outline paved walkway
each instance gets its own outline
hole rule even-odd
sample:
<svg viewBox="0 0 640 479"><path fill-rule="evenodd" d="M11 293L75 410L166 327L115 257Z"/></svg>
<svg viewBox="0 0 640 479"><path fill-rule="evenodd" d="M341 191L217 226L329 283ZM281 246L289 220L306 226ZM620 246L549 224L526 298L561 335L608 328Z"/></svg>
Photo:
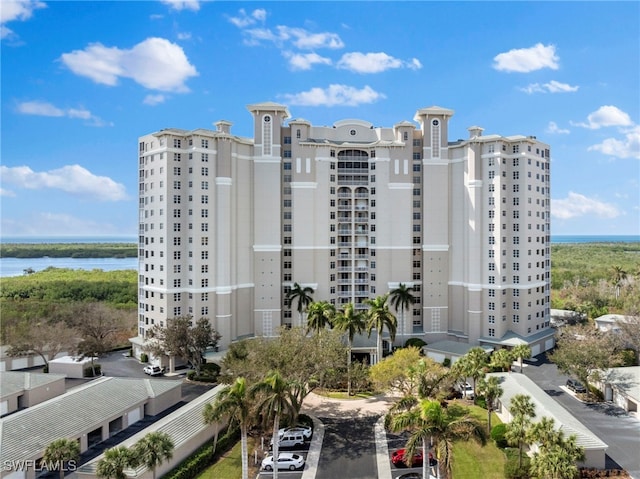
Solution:
<svg viewBox="0 0 640 479"><path fill-rule="evenodd" d="M390 396L380 396L364 399L333 399L311 393L304 400L301 412L311 416L314 422L314 434L307 458L307 466L303 473L302 479L315 479L318 473L318 467L325 429L322 419L358 420L367 417L379 417L372 432L375 439L377 479L391 479L391 472L388 447L384 427L384 417L393 403L394 398Z"/></svg>

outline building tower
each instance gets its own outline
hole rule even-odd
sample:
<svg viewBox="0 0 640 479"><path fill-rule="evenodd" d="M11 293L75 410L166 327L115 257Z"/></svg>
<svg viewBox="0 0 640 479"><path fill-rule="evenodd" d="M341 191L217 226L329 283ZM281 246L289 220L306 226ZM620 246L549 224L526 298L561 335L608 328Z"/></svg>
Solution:
<svg viewBox="0 0 640 479"><path fill-rule="evenodd" d="M471 126L467 140L448 141L449 123L455 112L436 106L417 110L414 123L402 121L390 127L377 127L364 120L345 119L328 126L315 126L304 119L290 119L287 107L272 102L248 105L254 124L253 139L231 135L231 122L216 122L216 130L184 130L169 128L139 138L140 221L139 240L139 331L131 343L139 354L149 328L176 316L207 317L222 335L222 348L239 339L261 335L274 336L280 326L298 326L301 320L284 302L294 282L314 288L313 300L329 300L338 307L350 302L365 310L364 300L384 294L402 284L413 287L415 304L399 318L397 344L413 336L432 342L446 340L500 347L527 342L535 354L553 347L553 333L549 326L550 259L549 254L549 146L530 136L483 135L483 128Z"/></svg>

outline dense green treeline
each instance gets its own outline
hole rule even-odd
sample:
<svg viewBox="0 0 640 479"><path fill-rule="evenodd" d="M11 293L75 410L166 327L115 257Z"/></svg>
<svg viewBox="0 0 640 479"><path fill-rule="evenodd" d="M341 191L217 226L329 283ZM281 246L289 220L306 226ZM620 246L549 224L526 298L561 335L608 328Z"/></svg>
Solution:
<svg viewBox="0 0 640 479"><path fill-rule="evenodd" d="M4 300L25 300L59 302L104 302L114 306L123 307L134 307L137 303L137 272L133 270L119 270L115 271L67 269L50 267L42 271L17 277L6 277L0 279L0 297Z"/></svg>
<svg viewBox="0 0 640 479"><path fill-rule="evenodd" d="M61 243L39 244L8 243L0 245L0 257L23 258L40 258L44 257L59 258L126 258L137 257L138 252L136 244L130 243Z"/></svg>
<svg viewBox="0 0 640 479"><path fill-rule="evenodd" d="M612 268L616 266L620 267L629 275L636 275L640 270L640 243L588 243L584 244L552 244L551 249L552 271L551 270L552 281L551 288L557 290L562 288L567 282L572 283L577 280L590 281L609 280L612 276Z"/></svg>

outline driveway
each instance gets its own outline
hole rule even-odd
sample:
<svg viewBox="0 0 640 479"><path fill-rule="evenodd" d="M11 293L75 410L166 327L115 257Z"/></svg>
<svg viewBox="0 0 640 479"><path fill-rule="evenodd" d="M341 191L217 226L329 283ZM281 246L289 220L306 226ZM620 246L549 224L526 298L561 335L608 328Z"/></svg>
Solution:
<svg viewBox="0 0 640 479"><path fill-rule="evenodd" d="M581 422L609 446L607 450L607 468L624 468L635 479L640 479L640 420L611 403L587 404L581 402L564 387L568 376L559 372L555 364L551 363L544 354L536 357L534 361L529 361L523 372L555 400L569 411Z"/></svg>

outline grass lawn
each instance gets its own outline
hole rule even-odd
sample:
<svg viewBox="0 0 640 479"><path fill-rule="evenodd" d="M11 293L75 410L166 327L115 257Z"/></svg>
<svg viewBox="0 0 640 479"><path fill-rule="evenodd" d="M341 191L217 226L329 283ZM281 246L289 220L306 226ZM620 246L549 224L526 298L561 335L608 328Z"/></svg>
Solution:
<svg viewBox="0 0 640 479"><path fill-rule="evenodd" d="M453 479L472 479L476 478L487 479L503 479L504 475L504 465L506 461L504 453L496 446L494 442L488 439L487 443L483 446L474 441L463 442L463 441L458 442L454 445L453 474ZM486 426L487 414L486 410L474 405L466 405L470 410L470 414L478 419ZM492 412L492 425L501 423L500 419Z"/></svg>
<svg viewBox="0 0 640 479"><path fill-rule="evenodd" d="M195 479L241 479L242 475L241 450L241 443L239 440L234 447L230 450L215 463L197 477ZM253 455L249 456L249 477L255 477L259 471L259 466L253 466ZM249 450L252 451L255 443L254 438L249 437Z"/></svg>

